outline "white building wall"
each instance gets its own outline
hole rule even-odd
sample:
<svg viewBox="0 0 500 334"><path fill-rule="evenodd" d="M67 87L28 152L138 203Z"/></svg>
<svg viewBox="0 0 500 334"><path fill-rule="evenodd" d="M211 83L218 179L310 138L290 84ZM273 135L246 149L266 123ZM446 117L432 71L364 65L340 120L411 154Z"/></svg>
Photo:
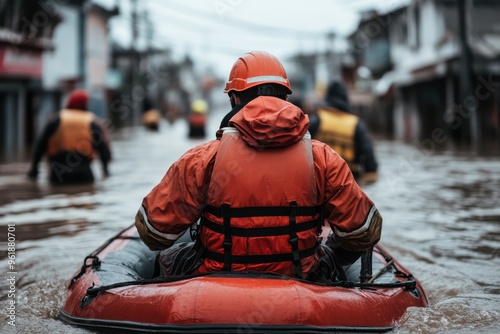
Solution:
<svg viewBox="0 0 500 334"><path fill-rule="evenodd" d="M397 89L393 92L395 92L395 97L393 111L393 116L394 132L395 138L399 139L403 139L405 135L405 110L407 106L404 103L401 91Z"/></svg>
<svg viewBox="0 0 500 334"><path fill-rule="evenodd" d="M110 57L109 58L110 50L108 40L108 35L107 24L105 18L92 12L89 12L87 17L86 28L86 45L87 67L88 76L87 81L88 88L92 90L104 88L106 80Z"/></svg>
<svg viewBox="0 0 500 334"><path fill-rule="evenodd" d="M85 47L86 61L86 80L85 85L90 94L89 109L101 117L108 117L108 111L105 93L107 76L110 60L110 51L106 18L91 10L87 14L86 29L85 33L86 37Z"/></svg>
<svg viewBox="0 0 500 334"><path fill-rule="evenodd" d="M433 1L426 0L421 3L420 12L420 23L419 27L420 29L419 33L420 37L420 50L423 54L428 55L433 53L436 47L437 41L442 35L443 31L439 30L438 17L438 13L436 12L436 8Z"/></svg>
<svg viewBox="0 0 500 334"><path fill-rule="evenodd" d="M429 66L442 64L447 60L456 56L460 53L460 46L457 38L450 38L444 39L446 32L444 13L442 13L436 5L435 0L424 0L422 1L414 1L407 8L406 16L407 28L407 41L400 41L398 38L403 23L399 22L390 26L389 35L391 46L391 59L394 65L394 69L391 75L395 83L404 84L408 84L420 79L412 77L412 72ZM445 66L436 66L437 75L444 75ZM417 10L420 14L416 15ZM417 44L417 35L419 41ZM417 17L419 21L417 25Z"/></svg>
<svg viewBox="0 0 500 334"><path fill-rule="evenodd" d="M78 28L79 17L77 7L60 6L59 13L62 17L63 21L57 26L54 32L53 39L55 50L45 52L43 56L43 69L42 80L43 88L49 90L57 88L61 80L75 78L79 76L79 68L78 61L79 57Z"/></svg>
<svg viewBox="0 0 500 334"><path fill-rule="evenodd" d="M403 22L391 26L389 32L391 43L391 55L395 70L390 75L391 80L396 86L396 93L394 115L395 134L396 138L410 140L418 137L422 128L421 120L417 108L416 96L409 91L407 98L403 99L401 92L403 87L427 80L445 76L447 71L446 64L447 60L459 54L460 50L457 38L447 36L445 15L436 4L435 0L414 1L407 7L406 18L408 33L408 41L402 41L397 39L399 31L402 27ZM446 88L451 89L451 86Z"/></svg>

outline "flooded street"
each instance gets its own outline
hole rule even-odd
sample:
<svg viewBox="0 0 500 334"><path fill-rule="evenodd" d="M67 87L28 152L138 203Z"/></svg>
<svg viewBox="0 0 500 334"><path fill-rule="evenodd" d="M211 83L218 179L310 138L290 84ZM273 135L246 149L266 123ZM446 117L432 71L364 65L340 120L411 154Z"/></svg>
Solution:
<svg viewBox="0 0 500 334"><path fill-rule="evenodd" d="M447 152L433 155L416 147L381 141L376 148L382 165L382 177L377 183L365 188L365 192L375 201L384 218L382 242L423 284L430 302L430 309L414 309L409 311L398 333L499 333L500 327L500 158L473 157Z"/></svg>
<svg viewBox="0 0 500 334"><path fill-rule="evenodd" d="M430 302L428 309L409 309L396 333L498 333L500 329L500 157L481 157L453 152L434 153L432 145L417 146L378 140L376 148L381 170L381 177L377 183L364 187L366 193L373 199L384 218L384 228L381 242L401 264L408 268L423 284ZM69 188L56 188L47 183L47 170L42 167L37 184L29 181L24 177L29 167L28 162L0 163L0 270L1 274L0 333L92 333L65 324L57 319L58 310L64 302L66 283L80 267L84 257L118 232L131 224L144 196L157 184L171 164L189 148L203 141L187 139L187 126L182 120L171 125L163 122L159 132L149 132L142 128L115 131L112 144L113 160L110 166L111 177L102 180L98 163L93 164L98 181L95 185ZM15 329L8 324L9 270L15 273ZM15 263L13 269L9 269L7 254L9 229L15 230ZM207 140L212 138L224 113L220 112L211 115Z"/></svg>

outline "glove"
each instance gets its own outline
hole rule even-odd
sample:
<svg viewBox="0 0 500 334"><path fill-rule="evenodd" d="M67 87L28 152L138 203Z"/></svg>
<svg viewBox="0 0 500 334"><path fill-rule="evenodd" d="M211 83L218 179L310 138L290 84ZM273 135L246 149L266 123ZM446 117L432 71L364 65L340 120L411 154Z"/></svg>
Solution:
<svg viewBox="0 0 500 334"><path fill-rule="evenodd" d="M27 174L27 177L31 180L36 181L38 174L38 170L36 168L32 168Z"/></svg>
<svg viewBox="0 0 500 334"><path fill-rule="evenodd" d="M325 243L335 254L342 266L351 265L359 259L363 253L362 251L349 251L341 248L340 243L335 239L335 235L331 233L328 237Z"/></svg>
<svg viewBox="0 0 500 334"><path fill-rule="evenodd" d="M103 173L105 178L109 177L110 175L109 171L107 167L103 168Z"/></svg>

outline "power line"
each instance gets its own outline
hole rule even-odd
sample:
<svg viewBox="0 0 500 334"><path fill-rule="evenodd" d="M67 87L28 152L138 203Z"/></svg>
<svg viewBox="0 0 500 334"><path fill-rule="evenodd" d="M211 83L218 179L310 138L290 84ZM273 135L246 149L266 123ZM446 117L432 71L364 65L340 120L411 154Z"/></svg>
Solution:
<svg viewBox="0 0 500 334"><path fill-rule="evenodd" d="M220 34L215 33L206 29L202 30L204 32L200 34L200 30L192 29L188 29L186 30L179 30L175 31L176 37L182 36L180 37L186 36L185 41L189 40L192 42L176 42L174 38L166 32L161 30L155 30L152 40L161 45L169 44L172 45L173 43L186 46L194 44L204 44L212 50L214 48L218 50L227 50L234 54L241 54L248 51L248 49L239 49L232 47L231 41L224 39L220 39ZM148 29L146 25L139 24L137 28L141 35L144 36L145 41L147 41L149 33ZM123 20L128 22L132 21L131 17L121 16ZM259 41L263 40L258 36L250 36ZM192 37L199 37L198 41L191 38ZM274 36L269 36L272 38L278 38Z"/></svg>
<svg viewBox="0 0 500 334"><path fill-rule="evenodd" d="M159 29L157 24L152 37L147 25L141 23L146 19L145 14L137 14L138 20L135 25L136 33L139 32L141 42L141 46L148 46L141 41L147 42L148 37L150 43L153 43L159 47L172 50L177 49L185 49L186 51L215 56L216 54L230 56L228 55L240 56L251 49L258 48L267 43L263 39L273 43L272 40L278 38L284 38L277 35L286 34L285 37L299 38L305 41L310 42L318 41L318 37L325 38L326 32L319 33L305 32L301 30L285 29L250 23L232 19L213 22L215 16L199 10L189 9L189 15L186 19L186 9L179 13L179 8L187 9L189 7L180 5L172 9L169 2L169 8L163 7L154 2L154 8L149 7L150 14L156 14L154 22L158 22L158 14L163 20L159 23L170 22L175 29ZM221 29L221 24L228 24L246 30L250 29L254 33L261 31L267 31L259 36L256 34L243 35L243 39L254 37L258 41L261 46L255 46L259 43L246 42L249 47L239 48L220 31L227 31L227 27ZM125 21L132 21L132 17L120 16ZM208 28L203 22L211 23L212 27ZM202 14L207 17L198 18ZM278 46L275 42L271 47ZM272 29L272 33L269 33L269 29ZM187 19L191 23L186 23Z"/></svg>
<svg viewBox="0 0 500 334"><path fill-rule="evenodd" d="M220 24L243 30L251 31L255 33L262 33L264 37L271 34L286 36L295 38L299 37L304 38L323 38L325 34L325 31L318 32L314 32L302 30L298 30L273 26L264 25L242 20L234 19L226 16L222 21L217 15L193 8L194 7L185 6L178 3L169 2L168 3L168 10L172 10L185 16L187 11L191 14L196 14L196 21L203 20L213 24ZM162 0L162 6L155 2L155 6L160 10L166 11L165 6L166 2Z"/></svg>
<svg viewBox="0 0 500 334"><path fill-rule="evenodd" d="M215 35L222 35L225 30L221 29L212 29L202 25L196 23L192 24L193 23L186 24L186 21L181 18L177 16L172 16L172 13L168 13L169 17L167 22L177 24L182 26L182 29L176 29L175 34L183 33L187 30L193 31L199 34L205 34L207 33ZM274 34L262 34L255 37L261 39L281 39L286 38L295 39L304 39L311 40L311 38L302 36L291 35L287 35L283 36ZM325 34L314 36L317 38L324 38ZM132 20L128 17L122 16L123 20ZM142 30L141 26L138 27ZM167 20L163 20L164 23ZM158 29L155 31L159 31Z"/></svg>

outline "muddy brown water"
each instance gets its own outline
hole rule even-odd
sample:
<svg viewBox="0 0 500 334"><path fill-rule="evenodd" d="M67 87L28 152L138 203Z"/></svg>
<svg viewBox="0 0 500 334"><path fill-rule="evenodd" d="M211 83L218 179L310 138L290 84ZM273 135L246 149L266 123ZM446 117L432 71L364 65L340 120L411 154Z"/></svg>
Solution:
<svg viewBox="0 0 500 334"><path fill-rule="evenodd" d="M384 217L382 243L400 263L406 267L422 282L430 302L430 307L409 309L393 333L500 333L500 156L483 157L465 153L447 151L435 153L429 147L378 140L376 145L381 177L376 183L364 186L364 190L374 201ZM79 268L84 257L122 229L131 224L142 199L161 178L170 165L189 148L204 141L186 139L187 127L181 120L172 125L165 122L157 133L140 128L115 131L113 135L113 148L114 160L111 166L111 177L102 180L98 162L94 166L99 182L92 186L56 188L46 182L47 173L43 166L37 183L30 182L24 177L29 165L26 161L0 163L0 289L0 333L91 333L91 331L70 326L57 319L58 311L65 299L65 284ZM15 237L15 264L9 270L9 228ZM213 134L223 114L215 113L210 117L209 136ZM15 327L10 324L12 312L11 301L15 301ZM16 272L13 288L10 272Z"/></svg>

